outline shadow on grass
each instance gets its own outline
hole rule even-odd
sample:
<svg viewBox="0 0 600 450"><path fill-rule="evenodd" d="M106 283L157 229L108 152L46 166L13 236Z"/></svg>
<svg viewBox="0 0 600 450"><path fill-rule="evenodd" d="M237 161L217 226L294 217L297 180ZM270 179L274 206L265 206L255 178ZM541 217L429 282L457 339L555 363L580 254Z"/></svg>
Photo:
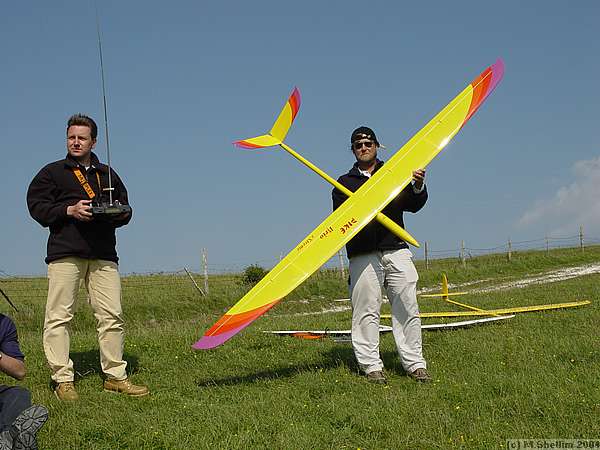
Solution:
<svg viewBox="0 0 600 450"><path fill-rule="evenodd" d="M103 374L100 363L99 349L96 349L79 352L71 352L70 355L74 365L75 375L75 380L79 380L91 375ZM124 354L124 358L127 363L127 371L128 375L132 375L138 372L138 356L129 354Z"/></svg>
<svg viewBox="0 0 600 450"><path fill-rule="evenodd" d="M360 368L355 358L351 343L346 346L341 346L334 348L328 352L327 356L331 359L347 366L349 370L357 374L361 373ZM405 375L406 373L401 364L398 353L395 351L385 351L379 353L384 365L385 370L400 375Z"/></svg>
<svg viewBox="0 0 600 450"><path fill-rule="evenodd" d="M242 384L248 384L294 377L302 373L314 372L317 370L329 370L338 368L343 365L351 372L358 376L360 371L355 359L352 347L344 345L335 347L322 354L323 358L321 362L309 362L292 366L285 366L243 375L226 377L218 379L213 378L200 380L196 383L198 387L213 387L228 386ZM389 355L386 354L386 360L392 360L392 355L396 354L389 351ZM398 362L399 372L403 372Z"/></svg>
<svg viewBox="0 0 600 450"><path fill-rule="evenodd" d="M381 358L384 364L385 369L389 372L394 373L400 375L406 375L406 372L402 366L399 357L398 353L395 351L386 351L381 353Z"/></svg>
<svg viewBox="0 0 600 450"><path fill-rule="evenodd" d="M361 372L355 358L353 350L350 344L336 346L323 353L321 362L309 362L292 366L287 365L276 368L272 368L254 373L220 378L202 379L196 382L198 387L210 387L229 386L241 384L248 384L294 377L302 373L313 372L316 370L329 370L339 368L341 365L347 367L348 371L360 377ZM380 354L387 372L395 373L399 375L405 375L406 373L402 366L396 351L385 351Z"/></svg>

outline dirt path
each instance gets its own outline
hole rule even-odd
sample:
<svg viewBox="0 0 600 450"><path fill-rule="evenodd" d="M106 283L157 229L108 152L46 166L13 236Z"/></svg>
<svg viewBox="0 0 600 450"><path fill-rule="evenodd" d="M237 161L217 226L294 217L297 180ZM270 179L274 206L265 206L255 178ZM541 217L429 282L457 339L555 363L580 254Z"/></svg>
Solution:
<svg viewBox="0 0 600 450"><path fill-rule="evenodd" d="M600 264L595 263L581 266L554 270L519 280L515 280L493 286L471 290L470 293L485 293L526 287L532 285L546 283L544 284L562 281L596 273L600 273ZM463 287L472 283L461 284L452 287Z"/></svg>

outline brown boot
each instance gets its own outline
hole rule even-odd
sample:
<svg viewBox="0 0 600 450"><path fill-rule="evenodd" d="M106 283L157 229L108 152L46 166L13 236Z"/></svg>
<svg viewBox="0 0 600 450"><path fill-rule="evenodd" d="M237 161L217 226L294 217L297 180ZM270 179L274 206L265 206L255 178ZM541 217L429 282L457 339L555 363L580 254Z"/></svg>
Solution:
<svg viewBox="0 0 600 450"><path fill-rule="evenodd" d="M54 392L57 398L62 401L69 402L76 401L80 398L77 393L73 382L61 382L56 385Z"/></svg>
<svg viewBox="0 0 600 450"><path fill-rule="evenodd" d="M129 396L134 397L140 397L145 396L149 394L149 389L145 386L135 385L127 378L123 380L107 379L104 382L104 390L110 392L123 393Z"/></svg>
<svg viewBox="0 0 600 450"><path fill-rule="evenodd" d="M419 382L426 383L432 382L432 378L425 368L419 368L407 374L409 377Z"/></svg>
<svg viewBox="0 0 600 450"><path fill-rule="evenodd" d="M368 381L372 383L379 384L386 384L387 380L383 372L384 371L374 371L367 374L366 375Z"/></svg>

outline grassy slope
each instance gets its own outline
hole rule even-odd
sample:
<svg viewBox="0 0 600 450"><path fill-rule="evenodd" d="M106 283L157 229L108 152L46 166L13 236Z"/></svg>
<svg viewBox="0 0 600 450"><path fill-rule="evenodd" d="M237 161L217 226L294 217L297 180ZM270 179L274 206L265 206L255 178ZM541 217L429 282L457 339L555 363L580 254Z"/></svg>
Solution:
<svg viewBox="0 0 600 450"><path fill-rule="evenodd" d="M30 375L23 384L32 390L35 402L48 405L52 418L40 433L40 447L46 449L128 449L265 448L500 448L507 438L600 438L600 409L598 327L600 320L600 274L555 283L465 297L460 300L483 307L522 305L590 299L593 305L578 309L523 314L505 322L453 331L424 332L424 351L435 382L424 386L407 379L399 365L391 336L382 337L381 350L391 382L385 387L367 384L358 374L349 344L336 344L330 340L308 341L265 335L262 330L293 328L349 328L349 312L300 316L293 315L347 304L331 300L347 296L345 281L327 273L309 280L263 318L224 346L209 352L192 352L189 345L244 293L245 288L232 277L212 277L210 297L201 299L187 278L171 276L129 277L123 280L127 336L125 350L134 381L148 383L153 395L142 399L130 399L102 392L94 319L82 293L72 328L72 357L75 362L81 401L72 405L61 404L53 397L41 344L46 280L30 279L3 281L2 285L22 311L12 315L18 325ZM434 261L429 272L420 267L421 286L435 286L443 269L453 283L487 279L487 286L553 269L600 261L600 248L588 248L584 254L572 249L516 254L510 265L502 256L488 256L469 260L465 270L454 260ZM422 310L442 310L437 300L422 300Z"/></svg>

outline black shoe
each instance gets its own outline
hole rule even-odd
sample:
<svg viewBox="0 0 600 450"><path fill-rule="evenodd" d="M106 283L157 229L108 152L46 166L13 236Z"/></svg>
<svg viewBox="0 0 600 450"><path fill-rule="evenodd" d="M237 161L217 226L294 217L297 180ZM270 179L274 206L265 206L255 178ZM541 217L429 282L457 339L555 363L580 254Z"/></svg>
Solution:
<svg viewBox="0 0 600 450"><path fill-rule="evenodd" d="M36 438L36 434L46 421L48 417L48 411L44 406L38 405L33 405L19 414L10 427L10 433L14 439L12 449L15 450L35 450L38 448Z"/></svg>
<svg viewBox="0 0 600 450"><path fill-rule="evenodd" d="M366 375L367 378L369 382L377 384L386 384L387 380L385 376L382 371L374 371L367 374Z"/></svg>
<svg viewBox="0 0 600 450"><path fill-rule="evenodd" d="M13 444L14 440L12 436L8 430L7 430L0 433L0 450L12 450L13 448Z"/></svg>

